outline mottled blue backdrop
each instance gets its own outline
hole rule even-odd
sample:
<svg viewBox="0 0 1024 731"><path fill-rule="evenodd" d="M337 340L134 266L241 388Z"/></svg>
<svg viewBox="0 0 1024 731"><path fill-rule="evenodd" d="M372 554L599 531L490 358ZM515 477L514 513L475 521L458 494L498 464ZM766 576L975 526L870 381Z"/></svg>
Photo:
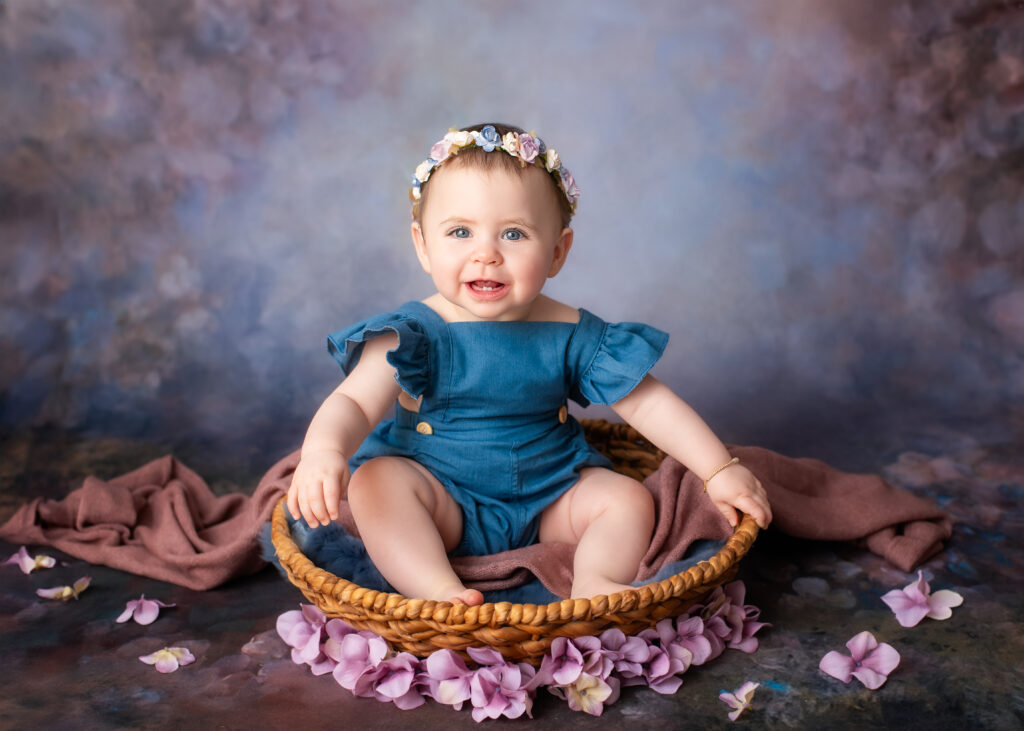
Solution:
<svg viewBox="0 0 1024 731"><path fill-rule="evenodd" d="M323 348L326 332L430 291L409 244L406 192L410 171L448 126L497 119L535 129L560 152L583 189L573 256L548 293L612 319L641 319L671 332L670 351L655 371L701 411L724 437L799 450L802 437L830 423L916 413L1020 422L1024 379L1024 9L1010 2L787 0L757 3L572 1L477 2L163 0L159 2L4 0L0 9L0 426L45 425L250 452L270 458L298 444L312 411L341 376Z"/></svg>

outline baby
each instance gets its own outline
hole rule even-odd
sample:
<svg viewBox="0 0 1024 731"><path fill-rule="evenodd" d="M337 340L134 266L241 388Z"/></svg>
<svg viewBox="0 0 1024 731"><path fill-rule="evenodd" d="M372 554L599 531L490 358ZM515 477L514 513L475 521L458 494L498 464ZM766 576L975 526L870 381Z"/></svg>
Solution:
<svg viewBox="0 0 1024 731"><path fill-rule="evenodd" d="M731 455L700 417L668 388L648 374L667 344L667 334L637 322L612 324L541 294L544 284L561 270L574 243L570 223L580 191L556 152L533 134L508 125L486 124L448 132L416 170L410 195L413 202L412 240L421 266L432 277L437 293L328 336L328 348L347 376L314 414L287 497L290 513L313 527L336 520L344 494L371 559L394 588L407 596L475 605L484 602L481 592L466 587L450 566L449 555L488 555L538 542L560 541L575 545L572 597L587 597L627 590L650 543L654 524L653 498L641 483L612 471L610 462L587 444L579 423L567 413L567 401L606 404L654 444L704 479L707 496L735 527L740 509L765 528L772 518L761 483ZM394 405L394 418L382 420Z"/></svg>

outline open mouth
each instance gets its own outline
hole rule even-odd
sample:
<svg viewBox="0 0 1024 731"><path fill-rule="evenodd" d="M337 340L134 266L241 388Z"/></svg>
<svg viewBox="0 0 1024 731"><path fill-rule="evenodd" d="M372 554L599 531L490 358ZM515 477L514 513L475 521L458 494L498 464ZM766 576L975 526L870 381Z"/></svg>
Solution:
<svg viewBox="0 0 1024 731"><path fill-rule="evenodd" d="M474 295L478 297L489 298L500 296L507 287L504 283L491 280L476 280L467 282L467 286Z"/></svg>

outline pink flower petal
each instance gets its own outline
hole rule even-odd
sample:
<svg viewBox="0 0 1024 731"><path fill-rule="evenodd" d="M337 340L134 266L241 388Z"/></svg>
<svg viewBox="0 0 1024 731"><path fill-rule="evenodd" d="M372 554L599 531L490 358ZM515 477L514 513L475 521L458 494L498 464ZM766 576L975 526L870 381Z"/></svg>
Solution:
<svg viewBox="0 0 1024 731"><path fill-rule="evenodd" d="M25 546L22 546L4 562L5 564L12 563L16 564L23 573L27 574L31 572L34 562L29 555Z"/></svg>
<svg viewBox="0 0 1024 731"><path fill-rule="evenodd" d="M867 668L884 676L888 676L899 664L900 660L900 655L892 646L886 643L880 643L868 656L861 661L861 666Z"/></svg>
<svg viewBox="0 0 1024 731"><path fill-rule="evenodd" d="M908 595L904 590L894 589L881 597L883 602L887 604L893 612L899 624L904 627L914 627L929 613L926 599L918 600Z"/></svg>
<svg viewBox="0 0 1024 731"><path fill-rule="evenodd" d="M845 646L850 650L853 661L861 661L869 652L877 647L878 643L874 636L869 631L862 631L849 640Z"/></svg>
<svg viewBox="0 0 1024 731"><path fill-rule="evenodd" d="M381 682L376 686L377 690L382 694L392 699L397 698L407 693L411 686L414 675L411 671L401 671L391 675Z"/></svg>
<svg viewBox="0 0 1024 731"><path fill-rule="evenodd" d="M160 650L145 656L140 656L138 659L147 664L154 665L157 671L164 673L168 673L176 671L179 667L188 665L195 662L195 657L187 648L181 647L165 647Z"/></svg>
<svg viewBox="0 0 1024 731"><path fill-rule="evenodd" d="M73 591L70 586L65 586L37 589L36 593L39 597L54 599L59 599L66 601L73 596Z"/></svg>
<svg viewBox="0 0 1024 731"><path fill-rule="evenodd" d="M393 699L395 706L402 710L410 710L425 704L425 698L417 691L412 687L408 692L401 696Z"/></svg>
<svg viewBox="0 0 1024 731"><path fill-rule="evenodd" d="M180 664L177 658L165 656L163 656L156 660L155 665L156 670L162 673L168 673L176 671L179 667Z"/></svg>
<svg viewBox="0 0 1024 731"><path fill-rule="evenodd" d="M125 610L119 615L115 621L118 623L123 623L131 619L135 611L136 606L138 602L135 600L131 600L127 602Z"/></svg>
<svg viewBox="0 0 1024 731"><path fill-rule="evenodd" d="M155 602L143 599L137 604L134 614L134 618L137 623L141 625L148 625L155 621L159 614L159 605Z"/></svg>
<svg viewBox="0 0 1024 731"><path fill-rule="evenodd" d="M449 649L443 649L431 653L426 659L425 665L428 675L432 678L440 680L460 678L469 672L465 664L459 656Z"/></svg>
<svg viewBox="0 0 1024 731"><path fill-rule="evenodd" d="M852 673L856 668L856 664L851 658L836 651L829 651L822 659L819 664L819 669L825 673L845 683L849 683L852 677Z"/></svg>
<svg viewBox="0 0 1024 731"><path fill-rule="evenodd" d="M453 678L440 681L437 686L435 694L435 699L439 702L448 705L453 705L460 704L470 698L471 693L469 680L465 678Z"/></svg>

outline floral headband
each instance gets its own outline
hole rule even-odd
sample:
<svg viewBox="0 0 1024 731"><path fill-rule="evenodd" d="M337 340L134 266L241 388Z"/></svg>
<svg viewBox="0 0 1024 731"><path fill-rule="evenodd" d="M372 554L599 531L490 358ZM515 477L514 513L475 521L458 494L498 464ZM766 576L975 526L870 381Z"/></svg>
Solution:
<svg viewBox="0 0 1024 731"><path fill-rule="evenodd" d="M451 128L442 139L431 147L428 159L418 165L412 178L410 196L415 210L421 199L421 188L439 165L468 147L475 146L489 152L500 150L520 160L522 165L531 164L541 167L551 174L568 201L570 213L575 213L580 192L571 173L562 164L556 150L547 147L543 141L532 132L528 134L524 133L509 132L503 136L499 135L493 125L486 125L478 131L464 131Z"/></svg>

